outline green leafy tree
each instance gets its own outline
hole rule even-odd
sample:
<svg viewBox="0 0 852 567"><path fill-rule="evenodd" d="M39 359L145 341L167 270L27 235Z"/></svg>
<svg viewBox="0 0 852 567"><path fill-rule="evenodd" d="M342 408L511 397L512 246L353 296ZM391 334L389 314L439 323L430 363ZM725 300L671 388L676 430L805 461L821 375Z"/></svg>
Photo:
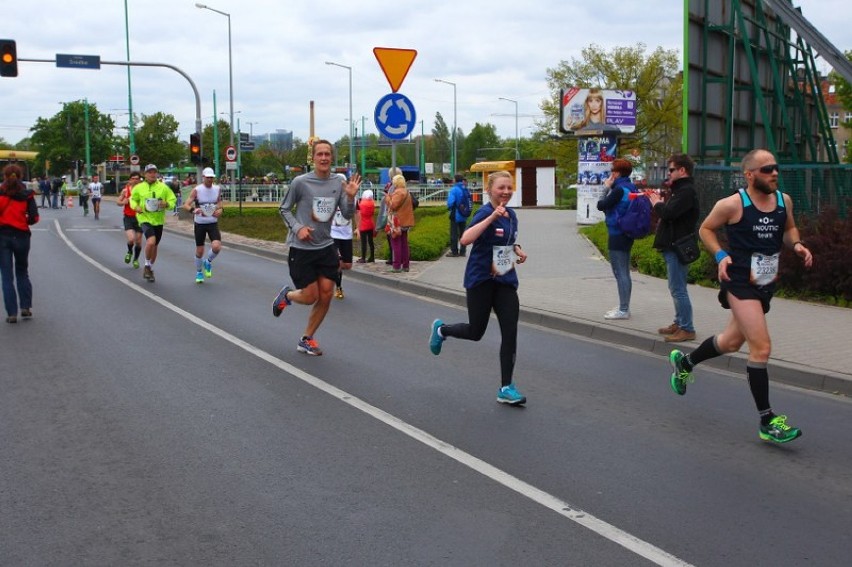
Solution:
<svg viewBox="0 0 852 567"><path fill-rule="evenodd" d="M451 133L440 112L436 112L435 123L432 132L432 144L427 145L427 161L439 163L450 163L452 152L452 144Z"/></svg>
<svg viewBox="0 0 852 567"><path fill-rule="evenodd" d="M221 119L216 122L218 140L218 171L222 174L226 173L225 158L225 152L228 145L230 145L230 127L227 121ZM202 155L205 160L205 165L210 167L216 169L214 147L213 124L207 124L202 131ZM242 168L245 170L245 163ZM235 145L237 144L235 139Z"/></svg>
<svg viewBox="0 0 852 567"><path fill-rule="evenodd" d="M75 170L79 173L85 172L86 142L86 106L88 106L88 119L89 147L91 163L99 163L105 161L114 150L115 145L113 136L114 122L110 116L99 112L95 104L79 100L63 104L63 109L50 118L39 117L31 129L30 148L39 153L34 169L36 171L47 171L55 175ZM50 163L50 169L44 167L46 162Z"/></svg>
<svg viewBox="0 0 852 567"><path fill-rule="evenodd" d="M471 130L469 135L466 137L464 147L460 149L458 157L459 161L458 170L468 170L472 164L478 161L492 161L498 159L505 159L506 150L495 153L495 148L502 148L506 147L497 134L495 125L489 123L485 124L481 124L477 122Z"/></svg>
<svg viewBox="0 0 852 567"><path fill-rule="evenodd" d="M162 168L173 166L178 167L183 162L189 162L188 141L181 141L178 135L179 124L173 115L158 112L151 115L142 115L141 124L135 133L135 140L137 152L143 164L153 163Z"/></svg>
<svg viewBox="0 0 852 567"><path fill-rule="evenodd" d="M570 86L585 88L596 87L605 89L630 90L637 94L637 123L634 135L624 141L619 153L626 155L632 148L638 148L643 155L667 156L679 149L681 136L682 78L680 71L680 56L677 51L658 48L648 54L643 42L631 47L614 47L609 52L594 44L582 50L580 59L573 58L569 61L562 61L554 68L547 70L547 81L552 97L541 105L550 132L558 132L558 123L561 89ZM570 139L563 143L571 148L558 148L557 159L561 168L576 171L576 140ZM573 165L562 161L573 157Z"/></svg>
<svg viewBox="0 0 852 567"><path fill-rule="evenodd" d="M835 86L835 94L838 100L846 111L852 112L852 85L840 75L833 70L829 75L829 81ZM846 163L852 163L852 148L848 148L846 152L845 159ZM846 121L841 124L842 128L852 129L852 121ZM852 51L848 51L844 54L848 60L852 61Z"/></svg>

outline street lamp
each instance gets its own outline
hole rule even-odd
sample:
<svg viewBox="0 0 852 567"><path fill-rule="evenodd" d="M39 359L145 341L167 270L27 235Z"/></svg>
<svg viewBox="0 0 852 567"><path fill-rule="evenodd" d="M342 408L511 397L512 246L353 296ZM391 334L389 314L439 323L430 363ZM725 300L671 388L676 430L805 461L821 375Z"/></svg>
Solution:
<svg viewBox="0 0 852 567"><path fill-rule="evenodd" d="M247 121L247 123L250 127L250 141L253 141L253 125L260 123L256 121Z"/></svg>
<svg viewBox="0 0 852 567"><path fill-rule="evenodd" d="M228 21L228 40L229 62L229 87L230 109L230 132L229 145L234 146L234 115L233 92L232 52L231 25L231 18L230 14L213 8L201 3L196 3L195 6L200 9L205 9L227 17Z"/></svg>
<svg viewBox="0 0 852 567"><path fill-rule="evenodd" d="M349 76L349 152L348 169L350 172L354 157L354 133L353 110L352 87L352 67L333 62L327 61L324 64L328 65L340 67L348 70Z"/></svg>
<svg viewBox="0 0 852 567"><path fill-rule="evenodd" d="M438 82L450 85L453 87L454 107L454 114L452 138L451 176L454 176L456 172L456 161L457 147L456 143L457 121L457 96L456 83L436 78L434 82Z"/></svg>
<svg viewBox="0 0 852 567"><path fill-rule="evenodd" d="M518 104L517 100L515 100L503 97L498 97L499 101L500 100L506 101L514 103L515 107L515 136L516 140L515 157L516 160L520 160L519 143L518 116Z"/></svg>

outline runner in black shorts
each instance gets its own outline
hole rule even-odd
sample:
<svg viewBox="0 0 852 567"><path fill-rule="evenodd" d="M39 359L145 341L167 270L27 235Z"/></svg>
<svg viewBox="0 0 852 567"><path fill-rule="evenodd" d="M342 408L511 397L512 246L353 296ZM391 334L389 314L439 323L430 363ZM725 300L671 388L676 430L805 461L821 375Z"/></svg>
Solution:
<svg viewBox="0 0 852 567"><path fill-rule="evenodd" d="M335 298L340 300L344 299L344 295L342 284L343 270L351 270L353 261L353 236L352 223L351 219L345 219L338 209L332 222L331 231L331 235L334 241L334 244L339 256L339 267L335 281L336 287Z"/></svg>
<svg viewBox="0 0 852 567"><path fill-rule="evenodd" d="M769 309L779 272L780 251L784 245L790 247L803 261L807 269L813 264L813 256L802 242L794 220L791 198L778 190L779 167L773 153L759 149L749 152L741 163L748 187L718 201L701 226L699 233L706 248L715 255L722 292L718 295L722 306L731 311L729 322L724 332L707 339L695 350L686 355L677 349L671 352L670 361L674 369L670 379L672 389L679 395L685 394L687 383L693 381L692 370L700 362L729 353L737 352L747 341L749 350L746 372L748 383L760 417L759 436L762 440L784 444L801 436L801 430L786 424L787 416L774 414L769 401L769 382L767 366L771 350L771 342L765 315ZM724 228L727 234L729 251L722 249L716 231Z"/></svg>
<svg viewBox="0 0 852 567"><path fill-rule="evenodd" d="M194 260L196 273L195 281L200 284L204 282L205 278L211 278L213 274L212 269L212 263L221 251L221 234L218 223L223 210L221 189L219 185L215 184L215 173L213 169L208 167L203 170L202 174L203 182L192 189L183 208L194 214L194 232L196 248ZM204 254L206 238L211 240L211 250L205 258Z"/></svg>
<svg viewBox="0 0 852 567"><path fill-rule="evenodd" d="M305 330L297 345L297 351L316 356L321 355L322 351L314 337L329 309L340 262L331 233L332 219L338 209L344 219L351 219L354 212L354 200L360 184L360 175L354 172L348 181L342 175L332 174L333 146L328 140L318 140L312 146L313 171L296 177L290 185L278 210L288 228L287 243L290 249L288 262L292 281L296 289L286 285L279 291L272 304L273 315L277 317L293 302L312 306Z"/></svg>
<svg viewBox="0 0 852 567"><path fill-rule="evenodd" d="M142 248L142 231L137 219L135 210L130 206L129 202L133 187L140 182L142 176L137 172L132 172L128 182L122 191L117 201L117 205L123 207L123 225L127 239L127 251L124 257L124 262L129 265L132 259L134 269L139 268L139 258Z"/></svg>

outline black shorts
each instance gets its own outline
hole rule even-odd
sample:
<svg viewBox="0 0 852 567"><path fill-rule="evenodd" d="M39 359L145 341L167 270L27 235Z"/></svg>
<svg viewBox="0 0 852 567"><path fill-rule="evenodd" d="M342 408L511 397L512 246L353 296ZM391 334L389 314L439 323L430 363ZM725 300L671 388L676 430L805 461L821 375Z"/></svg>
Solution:
<svg viewBox="0 0 852 567"><path fill-rule="evenodd" d="M336 249L342 262L351 264L353 261L353 239L340 239L334 238L334 244Z"/></svg>
<svg viewBox="0 0 852 567"><path fill-rule="evenodd" d="M161 225L156 226L146 223L141 224L141 229L146 240L152 238L150 237L155 237L155 244L158 245L162 237L163 231L163 226Z"/></svg>
<svg viewBox="0 0 852 567"><path fill-rule="evenodd" d="M751 284L735 282L721 282L720 291L718 295L718 299L723 308L730 309L730 306L727 295L729 292L737 298L741 300L757 300L761 302L762 308L764 314L768 313L770 309L770 302L773 295L773 291L767 289L759 288Z"/></svg>
<svg viewBox="0 0 852 567"><path fill-rule="evenodd" d="M137 219L136 216L124 216L123 219L124 231L132 230L138 233L142 232Z"/></svg>
<svg viewBox="0 0 852 567"><path fill-rule="evenodd" d="M194 232L196 247L204 246L206 237L209 236L211 242L216 241L221 241L221 234L217 223L202 224L198 223L194 223Z"/></svg>
<svg viewBox="0 0 852 567"><path fill-rule="evenodd" d="M288 263L291 280L297 289L302 289L315 282L322 276L333 281L337 278L339 263L339 257L335 246L331 245L317 250L312 249L308 250L290 247L288 258Z"/></svg>

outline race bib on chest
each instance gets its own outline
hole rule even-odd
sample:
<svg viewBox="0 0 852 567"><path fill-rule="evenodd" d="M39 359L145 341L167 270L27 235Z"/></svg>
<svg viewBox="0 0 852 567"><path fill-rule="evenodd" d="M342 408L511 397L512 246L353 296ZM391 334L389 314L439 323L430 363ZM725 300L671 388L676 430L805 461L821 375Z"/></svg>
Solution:
<svg viewBox="0 0 852 567"><path fill-rule="evenodd" d="M766 286L776 281L778 277L779 260L780 254L767 255L755 253L751 257L750 280L751 283L758 286Z"/></svg>
<svg viewBox="0 0 852 567"><path fill-rule="evenodd" d="M510 245L504 246L492 246L492 274L498 276L504 275L515 268L515 264L516 256L514 252L514 246Z"/></svg>
<svg viewBox="0 0 852 567"><path fill-rule="evenodd" d="M332 197L315 197L312 202L312 216L315 221L320 222L328 222L333 216L336 209L336 199Z"/></svg>

